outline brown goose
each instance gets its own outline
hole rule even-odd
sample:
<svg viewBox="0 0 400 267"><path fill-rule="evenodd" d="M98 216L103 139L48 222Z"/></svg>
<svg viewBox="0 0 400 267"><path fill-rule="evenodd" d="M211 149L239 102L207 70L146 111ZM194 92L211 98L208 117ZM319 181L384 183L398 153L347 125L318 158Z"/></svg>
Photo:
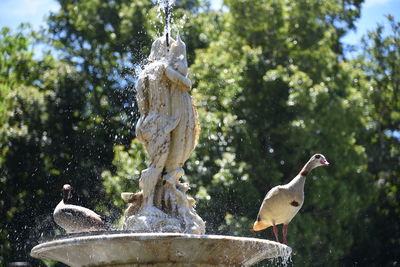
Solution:
<svg viewBox="0 0 400 267"><path fill-rule="evenodd" d="M80 206L68 204L72 197L72 187L66 183L63 187L63 198L57 206L54 211L53 216L55 222L69 233L96 231L109 230L105 223L98 214L91 210Z"/></svg>
<svg viewBox="0 0 400 267"><path fill-rule="evenodd" d="M257 220L253 226L253 231L259 231L267 228L271 226L273 227L273 231L277 242L279 242L278 231L276 225L283 224L283 243L286 244L286 237L288 225L291 220L295 216L302 206L304 201L304 185L306 177L311 171L313 169L319 166L328 166L329 164L325 157L321 154L314 154L295 178L286 185L278 185L271 189L266 195L260 208Z"/></svg>

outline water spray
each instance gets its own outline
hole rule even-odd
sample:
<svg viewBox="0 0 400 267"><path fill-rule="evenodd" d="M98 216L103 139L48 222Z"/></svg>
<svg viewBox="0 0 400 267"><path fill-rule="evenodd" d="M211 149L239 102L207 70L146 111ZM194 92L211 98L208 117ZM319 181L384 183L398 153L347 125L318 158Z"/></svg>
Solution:
<svg viewBox="0 0 400 267"><path fill-rule="evenodd" d="M165 0L164 5L165 19L165 23L166 39L166 45L169 50L169 11L170 13L169 6L169 0Z"/></svg>

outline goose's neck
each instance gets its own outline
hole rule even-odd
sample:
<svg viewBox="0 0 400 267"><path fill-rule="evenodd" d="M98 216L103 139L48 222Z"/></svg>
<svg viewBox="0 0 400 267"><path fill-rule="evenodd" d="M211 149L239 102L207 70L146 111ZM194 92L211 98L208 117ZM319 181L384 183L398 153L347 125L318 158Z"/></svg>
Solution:
<svg viewBox="0 0 400 267"><path fill-rule="evenodd" d="M293 179L289 184L289 187L296 188L300 190L303 190L305 184L306 176L304 176L300 174L298 175L294 178Z"/></svg>
<svg viewBox="0 0 400 267"><path fill-rule="evenodd" d="M65 204L69 204L70 202L71 196L70 191L65 190L63 193L63 203Z"/></svg>
<svg viewBox="0 0 400 267"><path fill-rule="evenodd" d="M301 176L305 177L311 172L314 167L313 164L312 165L310 161L308 162L307 162L301 170L299 174Z"/></svg>

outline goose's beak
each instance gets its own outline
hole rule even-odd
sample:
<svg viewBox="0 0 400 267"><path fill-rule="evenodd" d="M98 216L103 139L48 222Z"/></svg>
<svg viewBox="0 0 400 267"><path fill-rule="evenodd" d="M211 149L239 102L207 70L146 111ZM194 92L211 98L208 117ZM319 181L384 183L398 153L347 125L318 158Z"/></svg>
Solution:
<svg viewBox="0 0 400 267"><path fill-rule="evenodd" d="M321 162L320 162L322 166L328 166L331 164L329 162L325 160L321 160Z"/></svg>

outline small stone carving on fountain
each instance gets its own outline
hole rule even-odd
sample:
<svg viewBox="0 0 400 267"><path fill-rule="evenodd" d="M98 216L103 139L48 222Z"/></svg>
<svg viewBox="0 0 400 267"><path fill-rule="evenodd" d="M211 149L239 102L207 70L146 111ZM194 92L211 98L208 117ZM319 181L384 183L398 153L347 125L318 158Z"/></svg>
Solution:
<svg viewBox="0 0 400 267"><path fill-rule="evenodd" d="M140 116L136 126L136 132L138 140L143 143L148 153L150 160L149 167L141 172L140 185L141 191L137 193L121 193L122 197L129 205L125 213L124 229L140 232L172 232L198 234L205 234L205 223L197 214L194 208L195 200L185 195L190 185L180 182L180 178L184 175L183 165L197 144L200 130L196 111L192 103L189 91L192 85L190 80L186 77L188 72L188 66L186 56L186 46L178 35L177 40L169 38L168 43L166 37L160 37L153 43L148 61L138 79L137 92L137 98Z"/></svg>

